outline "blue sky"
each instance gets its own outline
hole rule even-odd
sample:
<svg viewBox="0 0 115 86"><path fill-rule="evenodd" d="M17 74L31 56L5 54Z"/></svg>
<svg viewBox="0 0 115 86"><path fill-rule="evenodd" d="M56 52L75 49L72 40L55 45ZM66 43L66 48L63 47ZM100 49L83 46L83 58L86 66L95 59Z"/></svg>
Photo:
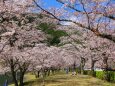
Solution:
<svg viewBox="0 0 115 86"><path fill-rule="evenodd" d="M46 7L46 9L51 7L60 8L64 5L60 3L55 0L42 0L43 4L44 2L43 6L45 9ZM74 12L75 11L69 8L65 8L66 10L70 12ZM79 9L81 10L81 7L76 8Z"/></svg>
<svg viewBox="0 0 115 86"><path fill-rule="evenodd" d="M44 8L55 7L59 8L63 5L55 0L42 0L40 1L44 2L44 7L46 7ZM78 7L77 5L77 9L82 10L84 10L81 8L83 7L79 5ZM115 4L115 0L111 0L113 4L114 2ZM70 8L69 10L71 10Z"/></svg>
<svg viewBox="0 0 115 86"><path fill-rule="evenodd" d="M61 4L55 0L43 0L43 2L45 2L44 6L45 8L52 7L57 7L59 8L63 5Z"/></svg>
<svg viewBox="0 0 115 86"><path fill-rule="evenodd" d="M62 4L55 0L42 0L42 1L44 4L44 8L48 8L52 7L61 8L62 6ZM77 9L82 10L82 6L78 5L77 4ZM73 12L75 11L69 8L67 8L65 9L71 12Z"/></svg>

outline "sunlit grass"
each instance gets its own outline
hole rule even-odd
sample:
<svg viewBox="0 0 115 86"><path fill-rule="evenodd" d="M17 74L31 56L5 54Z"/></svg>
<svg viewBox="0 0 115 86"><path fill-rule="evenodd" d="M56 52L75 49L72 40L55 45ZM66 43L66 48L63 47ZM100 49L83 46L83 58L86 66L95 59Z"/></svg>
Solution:
<svg viewBox="0 0 115 86"><path fill-rule="evenodd" d="M70 74L55 74L57 75L52 75L48 77L45 78L45 86L115 86L115 83L109 83L105 81L95 78L92 77L87 75L79 75L73 76ZM38 78L40 79L36 79L34 75L30 74L26 74L25 77L25 86L42 86L42 79ZM10 85L8 86L12 86L14 85Z"/></svg>

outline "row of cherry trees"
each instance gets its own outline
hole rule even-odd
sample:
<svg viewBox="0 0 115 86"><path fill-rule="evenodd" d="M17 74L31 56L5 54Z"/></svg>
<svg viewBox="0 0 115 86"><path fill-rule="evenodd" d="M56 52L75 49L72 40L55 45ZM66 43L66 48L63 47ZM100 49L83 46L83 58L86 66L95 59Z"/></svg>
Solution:
<svg viewBox="0 0 115 86"><path fill-rule="evenodd" d="M100 59L95 59L95 57L93 57L98 55L94 53L100 52L99 53L98 56L102 56L103 63L104 67L104 70L107 70L108 68L108 57L112 57L114 60L113 56L111 56L114 52L114 47L115 35L114 37L115 32L114 28L115 26L114 22L115 18L114 16L115 12L115 7L114 3L115 3L113 0L97 0L99 1L93 0L60 0L55 0L58 2L62 4L64 4L63 5L60 12L56 9L51 9L49 12L48 9L45 9L34 0L35 3L38 8L39 8L45 13L52 16L54 18L59 21L71 22L73 23L82 29L84 29L92 32L97 36L98 36L105 39L99 39L96 37L97 40L93 39L96 38L93 36L92 40L95 41L90 44L96 47L92 48L92 47L88 49L90 51L91 49L91 51L90 55L91 55L92 67L92 71L93 69L94 63ZM82 63L83 61L83 65L86 60L81 58ZM75 12L68 11L68 9L66 8L68 8L74 11ZM73 17L74 15L74 19L72 21L71 17ZM108 40L113 41L113 43L107 42L110 41ZM92 56L91 54L93 51L93 55ZM99 45L98 43L99 41ZM81 69L83 69L82 67ZM69 18L71 19L68 19ZM91 39L91 36L90 37ZM104 49L105 48L107 49Z"/></svg>
<svg viewBox="0 0 115 86"><path fill-rule="evenodd" d="M95 68L99 68L105 71L107 71L111 69L113 67L110 65L114 65L115 46L114 42L112 42L106 39L101 38L96 36L92 33L86 31L82 31L82 30L77 28L79 30L76 32L78 33L71 34L72 32L72 29L71 31L66 29L69 33L67 34L70 34L69 37L62 38L63 41L65 45L63 45L68 47L64 47L62 48L66 49L70 51L67 53L72 52L72 55L76 54L74 58L74 61L79 61L77 62L80 66L81 72L83 74L84 67L85 68L89 69L88 68L92 70L92 75L95 76ZM70 43L72 44L68 44L67 40L70 42L68 43L72 42ZM74 32L76 31L74 27L73 33ZM80 32L80 34L82 34L81 36L78 32ZM111 60L113 61L108 61ZM63 27L62 29L64 29ZM78 34L77 36L76 34L77 34ZM82 42L79 42L80 41Z"/></svg>
<svg viewBox="0 0 115 86"><path fill-rule="evenodd" d="M103 69L106 73L109 68L109 64L108 61L110 58L114 62L115 49L114 38L114 17L113 15L115 11L108 10L111 8L114 10L114 6L110 0L106 8L102 6L103 0L98 2L94 0L95 1L70 0L70 2L65 2L65 0L56 0L64 4L64 8L67 7L71 8L71 9L75 10L75 15L79 21L75 21L66 19L66 18L63 19L60 17L65 16L66 13L62 13L58 14L55 13L42 8L35 0L11 0L13 1L7 0L1 0L0 3L0 58L1 59L0 64L2 65L2 69L3 73L5 72L9 72L9 70L12 74L13 80L15 82L15 86L18 86L18 82L16 77L16 73L20 71L20 86L24 85L23 81L24 77L24 74L28 71L40 71L43 73L45 69L50 68L61 68L75 66L80 66L81 72L82 74L84 70L84 69L89 67L92 71L92 75L95 76L94 67L97 66ZM57 29L65 30L68 34L66 37L61 37L61 43L64 45L60 47L51 47L53 46L48 47L47 44L43 43L43 42L47 35L40 30L36 30L36 26L39 22L36 16L34 21L27 19L28 17L28 13L32 11L30 10L36 9L36 6L42 10L42 15L46 14L50 17L51 15L51 19L53 17L57 24L57 21L61 21L72 22L76 24L78 26L71 26L75 29L66 29L71 27L66 27L56 28ZM77 5L75 4L79 4L83 7L82 11L77 10L74 5ZM77 29L82 33L79 33L83 35L72 34L72 30L74 33L76 28ZM100 9L100 6L106 9L107 10ZM105 78L107 80L108 75L106 75ZM92 6L90 3L94 4L96 4ZM81 29L85 29L85 31L83 30ZM95 34L98 36L93 35ZM30 15L33 16L35 15Z"/></svg>

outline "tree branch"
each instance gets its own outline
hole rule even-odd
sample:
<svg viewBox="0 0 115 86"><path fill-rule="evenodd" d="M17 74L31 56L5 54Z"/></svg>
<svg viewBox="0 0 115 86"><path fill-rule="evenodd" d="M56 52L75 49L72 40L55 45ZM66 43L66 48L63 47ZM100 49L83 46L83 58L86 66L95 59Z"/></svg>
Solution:
<svg viewBox="0 0 115 86"><path fill-rule="evenodd" d="M115 37L114 36L110 34L100 33L98 29L96 28L90 28L82 24L75 21L70 20L66 19L61 19L55 16L55 15L44 9L39 5L38 4L35 0L33 0L38 8L39 8L43 11L45 11L45 12L53 17L59 21L71 22L75 24L80 27L85 28L88 30L92 31L95 35L102 37L100 38L105 38L114 42L115 44Z"/></svg>
<svg viewBox="0 0 115 86"><path fill-rule="evenodd" d="M112 15L105 14L100 12L95 13L101 15L103 15L105 17L109 18L113 20L115 20L115 17ZM71 8L73 10L84 14L85 13L80 10L69 5L67 7ZM66 4L64 2L60 0L55 0L58 2L62 4ZM88 12L88 14L91 14L93 12Z"/></svg>

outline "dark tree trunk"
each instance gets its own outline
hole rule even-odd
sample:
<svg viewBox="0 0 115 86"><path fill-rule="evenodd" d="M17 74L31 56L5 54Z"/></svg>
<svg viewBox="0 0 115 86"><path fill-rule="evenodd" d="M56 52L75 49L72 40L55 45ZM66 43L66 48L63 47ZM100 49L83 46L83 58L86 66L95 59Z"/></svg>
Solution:
<svg viewBox="0 0 115 86"><path fill-rule="evenodd" d="M94 69L94 63L91 67L91 75L94 77L96 77L96 73Z"/></svg>
<svg viewBox="0 0 115 86"><path fill-rule="evenodd" d="M13 79L15 86L18 86L18 82L16 78L16 72L14 66L15 66L13 60L11 58L10 62L11 62L10 66L11 64L11 71Z"/></svg>
<svg viewBox="0 0 115 86"><path fill-rule="evenodd" d="M38 79L40 75L40 71L38 71L37 73Z"/></svg>
<svg viewBox="0 0 115 86"><path fill-rule="evenodd" d="M50 69L48 69L48 77L50 74Z"/></svg>
<svg viewBox="0 0 115 86"><path fill-rule="evenodd" d="M65 69L67 75L69 72L69 68L67 67Z"/></svg>
<svg viewBox="0 0 115 86"><path fill-rule="evenodd" d="M15 86L18 86L18 81L16 79L16 73L12 68L11 70L13 79Z"/></svg>
<svg viewBox="0 0 115 86"><path fill-rule="evenodd" d="M19 66L20 74L20 78L19 83L20 81L20 86L24 86L24 76L27 69L25 66L21 66L23 67Z"/></svg>
<svg viewBox="0 0 115 86"><path fill-rule="evenodd" d="M51 68L52 74L54 74L54 68Z"/></svg>
<svg viewBox="0 0 115 86"><path fill-rule="evenodd" d="M24 74L20 74L20 86L24 86L23 80L24 78Z"/></svg>
<svg viewBox="0 0 115 86"><path fill-rule="evenodd" d="M104 69L104 80L109 81L110 81L110 78L108 70L108 61L107 63L108 59L108 56L106 56L106 53L103 53L104 58L103 56L103 61L104 67L103 65Z"/></svg>
<svg viewBox="0 0 115 86"><path fill-rule="evenodd" d="M94 69L94 66L96 62L97 61L99 60L93 60L92 58L91 65L91 75L94 77L96 77L96 73Z"/></svg>
<svg viewBox="0 0 115 86"><path fill-rule="evenodd" d="M69 67L69 72L71 72L71 67Z"/></svg>
<svg viewBox="0 0 115 86"><path fill-rule="evenodd" d="M76 65L74 61L73 68L74 73L76 69Z"/></svg>
<svg viewBox="0 0 115 86"><path fill-rule="evenodd" d="M44 69L41 69L42 79L42 86L45 86L45 78Z"/></svg>
<svg viewBox="0 0 115 86"><path fill-rule="evenodd" d="M22 81L24 81L24 77L25 71L22 71L21 69L20 74L20 86L24 86L24 82Z"/></svg>
<svg viewBox="0 0 115 86"><path fill-rule="evenodd" d="M72 75L76 75L76 63L74 61L72 69Z"/></svg>
<svg viewBox="0 0 115 86"><path fill-rule="evenodd" d="M81 56L81 60L80 69L80 73L83 74L84 74L84 70L85 62L85 58L82 58Z"/></svg>

